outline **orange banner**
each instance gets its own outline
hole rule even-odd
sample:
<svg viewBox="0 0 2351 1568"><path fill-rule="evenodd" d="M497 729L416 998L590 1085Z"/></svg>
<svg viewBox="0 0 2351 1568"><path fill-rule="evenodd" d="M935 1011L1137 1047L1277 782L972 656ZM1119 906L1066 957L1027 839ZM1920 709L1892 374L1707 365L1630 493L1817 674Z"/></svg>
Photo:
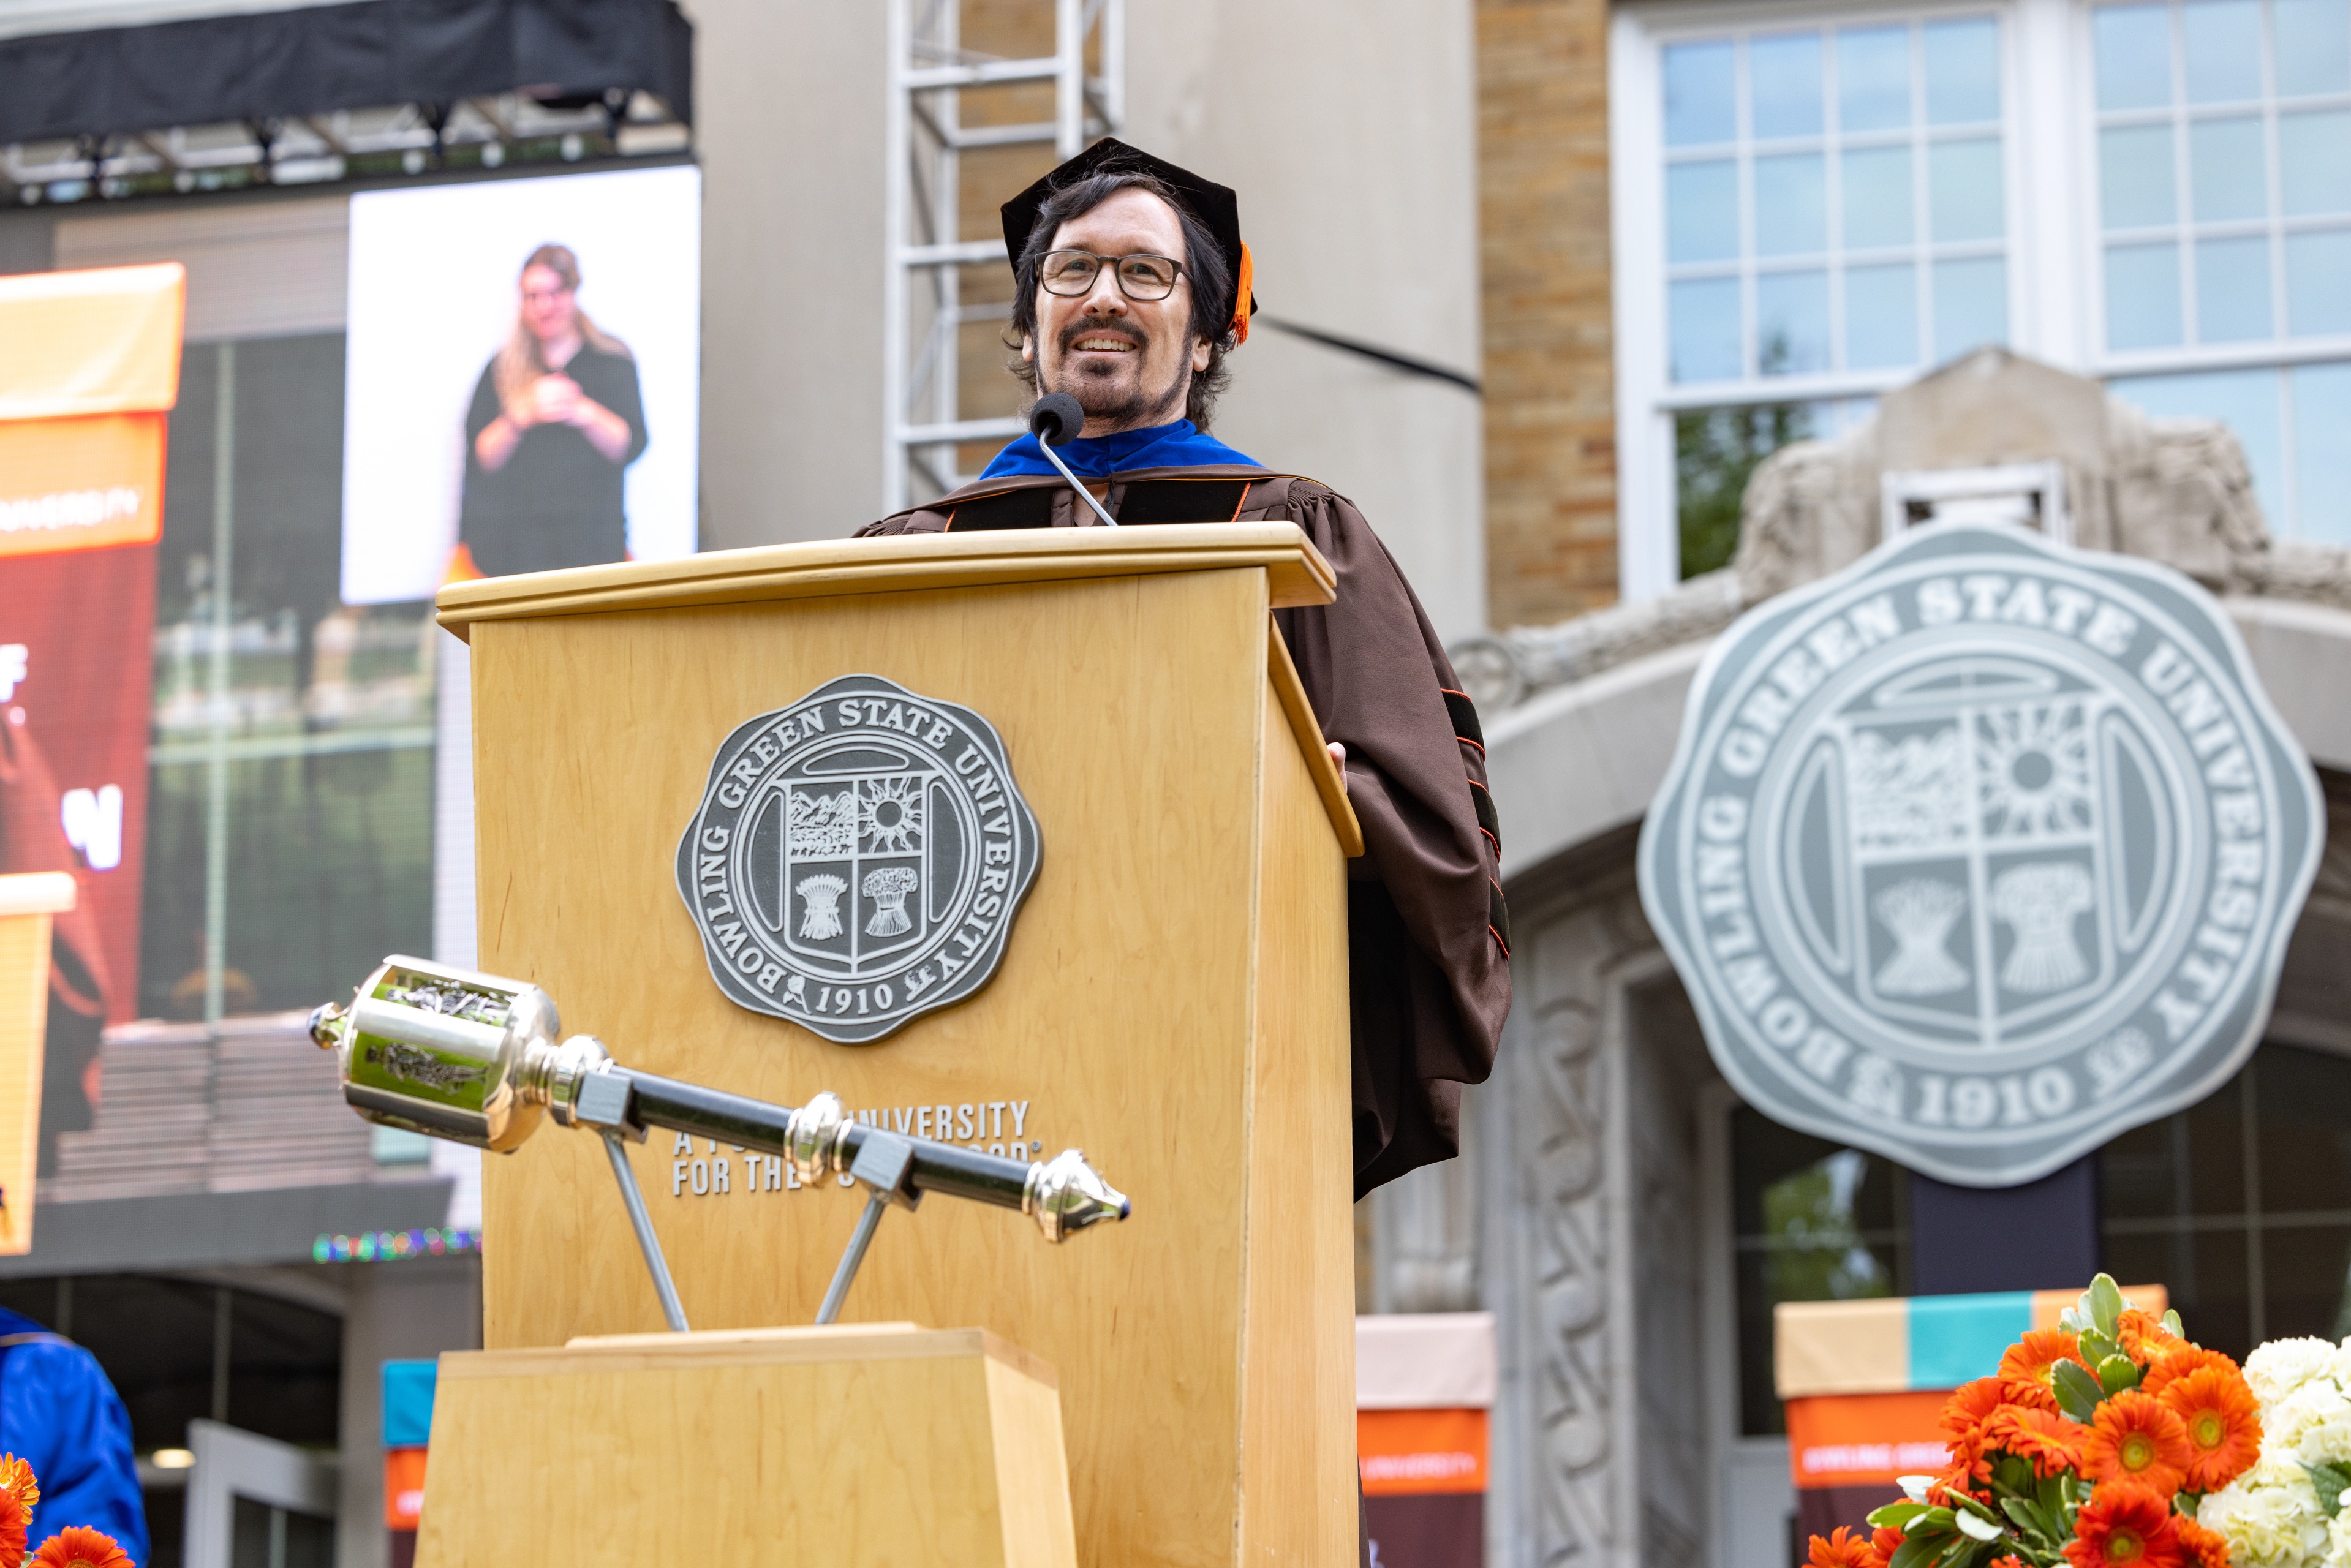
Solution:
<svg viewBox="0 0 2351 1568"><path fill-rule="evenodd" d="M67 419L0 423L0 556L44 554L153 542L161 534L167 417L161 413L128 413Z"/></svg>
<svg viewBox="0 0 2351 1568"><path fill-rule="evenodd" d="M419 1528L428 1449L420 1447L386 1449L384 1491L386 1527L397 1531L414 1531Z"/></svg>
<svg viewBox="0 0 2351 1568"><path fill-rule="evenodd" d="M1946 1390L1798 1397L1785 1402L1792 1475L1799 1489L1893 1485L1898 1476L1940 1471L1951 1462L1937 1417L1949 1396Z"/></svg>
<svg viewBox="0 0 2351 1568"><path fill-rule="evenodd" d="M1472 1408L1358 1410L1358 1445L1363 1490L1365 1497L1441 1494L1483 1493L1488 1486L1488 1411Z"/></svg>
<svg viewBox="0 0 2351 1568"><path fill-rule="evenodd" d="M0 423L169 409L175 402L179 377L185 273L178 262L114 268L24 274L0 279Z"/></svg>

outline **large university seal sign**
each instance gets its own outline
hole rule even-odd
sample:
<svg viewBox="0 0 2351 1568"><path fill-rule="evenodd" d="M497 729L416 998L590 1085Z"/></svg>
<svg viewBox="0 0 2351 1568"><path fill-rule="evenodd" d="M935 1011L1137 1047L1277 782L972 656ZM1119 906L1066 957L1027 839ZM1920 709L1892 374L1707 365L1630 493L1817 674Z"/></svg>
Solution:
<svg viewBox="0 0 2351 1568"><path fill-rule="evenodd" d="M2058 546L2025 530L1957 524L1914 528L1838 575L1758 607L1718 640L1695 680L1675 760L1642 831L1638 873L1645 906L1696 1003L1713 1057L1743 1097L1779 1120L1954 1182L1991 1186L2029 1180L2211 1092L2242 1063L2265 1023L2289 933L2314 873L2325 817L2313 769L2260 689L2240 640L2215 601L2167 567Z"/></svg>
<svg viewBox="0 0 2351 1568"><path fill-rule="evenodd" d="M985 718L962 706L919 695L881 677L859 674L832 680L790 706L743 723L715 756L701 804L679 844L675 874L719 987L741 1007L787 1019L838 1043L879 1040L922 1013L967 998L991 977L1040 860L1037 823L1014 783L1002 741Z"/></svg>

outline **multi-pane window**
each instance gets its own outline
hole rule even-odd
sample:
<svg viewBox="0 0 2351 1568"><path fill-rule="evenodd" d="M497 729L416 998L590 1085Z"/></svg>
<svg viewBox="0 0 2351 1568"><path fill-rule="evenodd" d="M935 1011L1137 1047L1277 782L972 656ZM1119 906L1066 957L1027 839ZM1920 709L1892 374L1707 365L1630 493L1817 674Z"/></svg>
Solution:
<svg viewBox="0 0 2351 1568"><path fill-rule="evenodd" d="M2106 349L2115 352L2351 334L2351 8L2339 0L2193 0L2184 5L2105 5L2092 13Z"/></svg>
<svg viewBox="0 0 2351 1568"><path fill-rule="evenodd" d="M1772 1380L1773 1309L1779 1302L1876 1298L1907 1294L1910 1244L1907 1176L1889 1161L1786 1128L1741 1103L1730 1113L1730 1169L1738 1321L1741 1434L1751 1437L1784 1433L1784 1414Z"/></svg>
<svg viewBox="0 0 2351 1568"><path fill-rule="evenodd" d="M2239 1357L2265 1339L2313 1335L2335 1341L2351 1333L2351 1060L2325 1052L2267 1043L2232 1082L2182 1113L2124 1134L2105 1147L2099 1155L2105 1265L2118 1278L2163 1282L2200 1343Z"/></svg>
<svg viewBox="0 0 2351 1568"><path fill-rule="evenodd" d="M1660 52L1668 376L1677 384L1901 371L1945 360L1977 344L2006 339L2009 306L2001 23L1994 16L1965 15L1713 35L1667 43Z"/></svg>
<svg viewBox="0 0 2351 1568"><path fill-rule="evenodd" d="M2304 360L2337 343L2351 351L2351 0L2184 0L2100 5L2090 14L2103 344L2108 363L2120 371L2175 366L2173 373L2119 375L2114 389L2153 413L2224 418L2243 444L2265 516L2279 533L2351 543L2351 365L2244 365L2247 357Z"/></svg>
<svg viewBox="0 0 2351 1568"><path fill-rule="evenodd" d="M2264 1339L2311 1334L2334 1341L2351 1333L2351 1057L2266 1042L2231 1082L2182 1112L2122 1133L2096 1153L2103 1267L2129 1284L2161 1283L2204 1344L2240 1357ZM1730 1111L1729 1166L1742 1435L1772 1436L1785 1429L1772 1379L1773 1308L1782 1301L1860 1299L1907 1294L1914 1241L1909 1225L1909 1177L1888 1161L1782 1127L1743 1103Z"/></svg>

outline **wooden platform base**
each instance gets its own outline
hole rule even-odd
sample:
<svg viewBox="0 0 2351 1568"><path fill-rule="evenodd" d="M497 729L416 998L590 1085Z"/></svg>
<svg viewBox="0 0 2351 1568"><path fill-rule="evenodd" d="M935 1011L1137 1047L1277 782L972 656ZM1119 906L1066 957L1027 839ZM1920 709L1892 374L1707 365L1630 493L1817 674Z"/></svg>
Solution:
<svg viewBox="0 0 2351 1568"><path fill-rule="evenodd" d="M521 1563L933 1564L974 1568L1075 1568L1074 1536L1054 1369L983 1329L925 1331L905 1322L835 1327L580 1338L561 1348L452 1354L442 1356L417 1560L421 1568Z"/></svg>

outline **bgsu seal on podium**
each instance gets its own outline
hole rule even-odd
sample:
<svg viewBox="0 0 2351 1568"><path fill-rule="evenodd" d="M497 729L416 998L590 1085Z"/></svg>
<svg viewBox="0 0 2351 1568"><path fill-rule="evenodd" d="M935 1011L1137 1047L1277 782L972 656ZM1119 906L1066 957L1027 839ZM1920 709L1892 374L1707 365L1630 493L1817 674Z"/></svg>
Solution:
<svg viewBox="0 0 2351 1568"><path fill-rule="evenodd" d="M789 1019L840 1044L876 1041L923 1013L966 999L990 979L1040 858L1037 823L1016 787L1001 739L987 720L965 707L916 695L880 676L853 674L829 682L793 705L741 724L717 749L702 801L676 852L677 886L702 936L714 979L738 1006Z"/></svg>
<svg viewBox="0 0 2351 1568"><path fill-rule="evenodd" d="M1910 529L1844 572L1751 611L1717 642L1695 680L1675 760L1644 827L1638 864L1644 904L1695 1002L1713 1056L1741 1095L1777 1119L1959 1184L2007 1186L2046 1174L2125 1130L2201 1098L2238 1069L2265 1023L2288 936L2314 873L2325 821L2314 770L2259 687L2237 632L2210 596L2168 567L2059 546L2024 530L1956 524Z"/></svg>

